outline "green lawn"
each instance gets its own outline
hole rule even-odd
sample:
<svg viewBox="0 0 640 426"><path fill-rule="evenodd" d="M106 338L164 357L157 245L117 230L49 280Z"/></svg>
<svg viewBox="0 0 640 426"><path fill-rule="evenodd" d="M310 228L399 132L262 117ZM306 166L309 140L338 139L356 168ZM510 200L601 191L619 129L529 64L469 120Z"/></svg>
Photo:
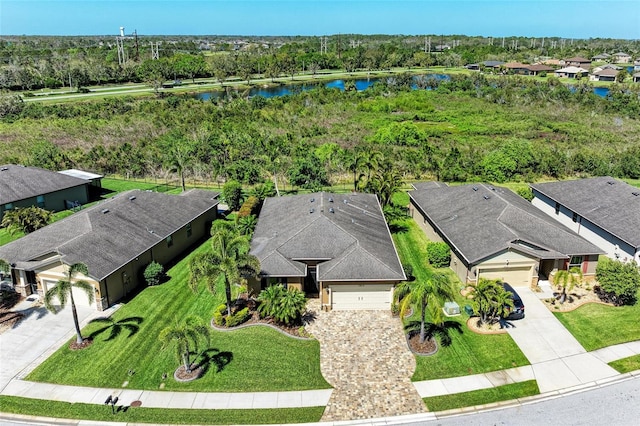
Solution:
<svg viewBox="0 0 640 426"><path fill-rule="evenodd" d="M219 291L215 297L203 289L195 295L187 286L188 274L188 256L169 271L170 281L159 286L146 288L137 296L114 314L113 319L123 324L137 317L141 318L138 332L131 336L125 331L110 341L108 331L95 336L92 346L79 351L71 351L64 345L28 376L28 380L83 386L117 388L128 380L127 388L156 390L161 386L163 372L170 376L165 382L165 390L226 392L299 390L329 388L320 371L319 345L316 340L304 341L293 339L267 327L253 327L231 332L212 332L212 340L207 354L211 360L206 374L200 379L187 383L178 383L171 378L178 365L173 349L162 350L158 337L161 330L175 320L193 313L209 323L214 308L224 297L224 291ZM82 331L86 337L99 328L98 324L91 324ZM207 242L198 248L197 252L208 250L211 245ZM129 370L136 372L130 377Z"/></svg>
<svg viewBox="0 0 640 426"><path fill-rule="evenodd" d="M10 396L0 396L0 408L2 412L47 417L51 418L76 419L129 423L186 424L267 424L319 422L325 407L288 408L278 409L255 409L249 410L233 409L215 410L193 409L168 409L139 407L132 408L112 414L111 407L99 405L79 403L71 403L23 398Z"/></svg>
<svg viewBox="0 0 640 426"><path fill-rule="evenodd" d="M627 306L615 307L593 303L584 305L574 311L562 313L554 312L554 314L586 350L590 351L617 344L631 341L640 340L640 328L636 319L640 317L640 301L633 306Z"/></svg>
<svg viewBox="0 0 640 426"><path fill-rule="evenodd" d="M609 363L609 365L621 373L626 373L632 371L640 370L640 355L635 355L633 356L614 361Z"/></svg>
<svg viewBox="0 0 640 426"><path fill-rule="evenodd" d="M429 356L416 356L417 366L412 380L416 381L475 374L510 368L529 364L528 360L508 334L492 335L480 335L469 330L465 325L469 317L464 312L459 316L446 319L454 325L458 325L460 332L453 330L449 333L452 338L452 344L447 347L441 347L435 355ZM427 263L426 258L426 245L429 240L413 219L408 219L399 224L405 227L407 231L394 234L394 240L403 264L412 264L413 272L418 281L422 278ZM441 270L450 275L459 288L461 284L449 268ZM468 302L460 295L457 301L462 308ZM402 195L397 195L395 199L401 201Z"/></svg>
<svg viewBox="0 0 640 426"><path fill-rule="evenodd" d="M492 388L460 393L424 398L424 401L430 411L442 411L452 409L486 404L501 401L506 401L539 394L540 392L535 380L515 383Z"/></svg>

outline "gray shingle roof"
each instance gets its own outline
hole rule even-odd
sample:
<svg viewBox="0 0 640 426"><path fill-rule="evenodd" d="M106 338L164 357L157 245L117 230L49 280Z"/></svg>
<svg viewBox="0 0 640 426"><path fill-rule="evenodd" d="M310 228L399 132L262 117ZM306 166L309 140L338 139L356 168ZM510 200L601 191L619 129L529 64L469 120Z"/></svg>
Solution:
<svg viewBox="0 0 640 426"><path fill-rule="evenodd" d="M427 216L439 231L469 264L475 264L506 249L515 249L542 259L549 258L566 258L571 255L601 254L601 250L545 214L518 195L507 189L484 184L470 184L466 185L409 192L410 197Z"/></svg>
<svg viewBox="0 0 640 426"><path fill-rule="evenodd" d="M636 248L640 247L640 194L640 189L610 177L606 176L593 178L567 181L550 182L531 185L532 189L539 192L564 206L611 234L616 236Z"/></svg>
<svg viewBox="0 0 640 426"><path fill-rule="evenodd" d="M418 182L412 183L412 187L416 190L421 190L438 188L447 186L447 184L443 182L433 181L424 181L422 182Z"/></svg>
<svg viewBox="0 0 640 426"><path fill-rule="evenodd" d="M2 165L0 168L0 204L10 203L21 200L70 188L88 184L87 180L81 179L56 172L34 167L28 167L17 165Z"/></svg>
<svg viewBox="0 0 640 426"><path fill-rule="evenodd" d="M0 247L0 258L16 264L20 268L32 269L42 262L41 258L59 252L64 263L69 264L84 262L88 267L90 276L99 281L151 248L177 230L216 206L218 193L200 190L191 190L179 195L173 195L137 190L133 190L118 195L79 212L10 243Z"/></svg>
<svg viewBox="0 0 640 426"><path fill-rule="evenodd" d="M260 259L263 276L307 276L306 264L300 261L321 260L317 270L317 278L322 281L333 280L402 280L406 279L376 196L369 194L335 194L321 193L269 198L265 200L252 241L252 253Z"/></svg>

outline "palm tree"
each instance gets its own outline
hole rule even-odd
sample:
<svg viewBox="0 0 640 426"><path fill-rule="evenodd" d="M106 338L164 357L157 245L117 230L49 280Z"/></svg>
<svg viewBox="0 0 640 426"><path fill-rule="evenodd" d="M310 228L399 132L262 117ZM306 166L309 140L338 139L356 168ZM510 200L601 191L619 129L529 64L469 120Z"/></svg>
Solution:
<svg viewBox="0 0 640 426"><path fill-rule="evenodd" d="M399 173L394 170L388 169L386 170L379 170L367 181L365 189L367 192L371 192L377 194L383 207L391 205L393 194L400 189L402 179Z"/></svg>
<svg viewBox="0 0 640 426"><path fill-rule="evenodd" d="M30 207L16 208L5 212L1 222L0 227L7 228L8 232L12 235L22 232L27 234L35 231L45 226L51 222L52 216L52 212L35 206L28 206Z"/></svg>
<svg viewBox="0 0 640 426"><path fill-rule="evenodd" d="M433 322L438 323L442 323L442 307L445 300L453 300L455 292L449 278L444 274L430 268L426 269L426 276L413 282L405 281L399 284L395 291L395 295L400 302L400 317L403 318L410 308L412 304L417 304L420 311L420 343L424 342L426 338L426 329L425 325L427 308L429 310Z"/></svg>
<svg viewBox="0 0 640 426"><path fill-rule="evenodd" d="M215 295L217 283L224 283L226 296L227 315L231 316L231 308L232 300L231 285L240 285L243 278L256 277L260 271L260 262L255 256L249 254L250 244L246 237L239 235L232 222L216 221L212 227L212 252L197 255L191 260L189 265L191 274L190 287L195 291L201 281L205 281L209 290Z"/></svg>
<svg viewBox="0 0 640 426"><path fill-rule="evenodd" d="M74 279L74 275L81 274L88 277L88 267L83 263L74 263L68 267L67 274L65 279L58 280L55 286L47 291L44 296L44 303L46 308L55 314L59 312L58 308L52 303L56 298L60 305L60 309L64 308L69 300L70 301L76 334L76 344L82 344L83 338L81 334L73 292L74 287L83 290L86 294L91 304L94 299L94 287L85 280Z"/></svg>
<svg viewBox="0 0 640 426"><path fill-rule="evenodd" d="M560 303L563 304L566 300L567 296L567 292L572 290L575 286L579 286L582 282L583 276L579 267L573 267L568 270L559 270L555 275L554 279L554 283L560 288L561 288L562 292L559 298Z"/></svg>
<svg viewBox="0 0 640 426"><path fill-rule="evenodd" d="M285 324L290 325L300 318L306 306L306 298L303 292L295 288L290 288L286 289L282 284L276 284L268 287L259 294L258 299L260 303L258 310L262 317L271 317L277 321Z"/></svg>
<svg viewBox="0 0 640 426"><path fill-rule="evenodd" d="M473 287L469 295L472 300L472 306L475 314L479 315L481 324L484 324L496 318L502 317L509 313L509 307L513 307L513 303L510 292L506 291L499 280L491 280L480 278L479 282Z"/></svg>
<svg viewBox="0 0 640 426"><path fill-rule="evenodd" d="M191 359L192 351L198 353L198 345L203 338L208 346L210 342L210 329L199 317L193 316L187 316L182 323L178 323L177 318L174 325L164 328L159 335L159 339L163 344L163 349L171 345L175 345L177 359L182 362L186 371L190 373L192 364Z"/></svg>

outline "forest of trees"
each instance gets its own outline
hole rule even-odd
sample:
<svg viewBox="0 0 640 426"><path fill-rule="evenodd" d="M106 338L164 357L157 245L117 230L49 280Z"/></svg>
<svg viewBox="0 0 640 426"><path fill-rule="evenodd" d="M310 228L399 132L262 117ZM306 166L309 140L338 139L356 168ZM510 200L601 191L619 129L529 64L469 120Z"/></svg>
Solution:
<svg viewBox="0 0 640 426"><path fill-rule="evenodd" d="M189 95L143 98L125 97L59 104L20 103L0 121L0 163L21 163L57 170L73 167L129 177L168 177L221 183L233 179L248 185L270 180L277 184L314 189L338 183L362 189L380 184L385 171L394 171L386 179L438 179L448 181L488 180L493 182L522 181L584 175L607 175L640 179L640 97L627 84L611 90L607 100L595 95L587 82L570 89L553 78L543 82L520 77L506 77L495 81L476 73L471 76L453 76L447 81L399 75L362 92L323 88L279 98L225 98L205 102ZM412 90L410 84L415 81L427 90Z"/></svg>
<svg viewBox="0 0 640 426"><path fill-rule="evenodd" d="M606 51L610 53L622 50L633 55L640 52L640 41L606 39L568 40L555 37L534 39L521 37L502 38L455 36L392 36L334 35L327 38L326 51L322 51L319 37L278 37L248 38L214 37L204 38L182 37L143 37L126 39L124 52L127 60L120 63L114 37L0 37L0 89L28 91L44 88L70 87L77 89L90 85L131 82L155 84L159 81L176 79L213 78L223 83L232 76L248 82L257 75L269 78L303 72L314 74L323 70L382 70L398 67L406 68L439 65L453 67L486 60L518 61L530 63L541 57L563 58L579 55L589 58ZM151 43L160 43L158 60L151 60Z"/></svg>

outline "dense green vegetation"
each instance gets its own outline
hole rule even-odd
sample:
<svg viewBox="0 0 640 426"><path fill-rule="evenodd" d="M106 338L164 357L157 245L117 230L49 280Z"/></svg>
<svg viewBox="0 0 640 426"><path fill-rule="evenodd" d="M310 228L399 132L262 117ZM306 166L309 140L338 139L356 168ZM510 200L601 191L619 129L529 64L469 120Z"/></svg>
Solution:
<svg viewBox="0 0 640 426"><path fill-rule="evenodd" d="M470 331L466 325L469 316L463 311L460 316L447 318L445 323L451 342L448 346L441 345L437 353L430 356L416 356L417 365L412 380L417 381L441 378L461 376L505 369L529 364L527 359L508 334L494 335L481 335ZM424 233L412 219L407 219L396 224L402 230L394 234L393 237L403 265L411 265L416 281L424 279L423 273L426 269L426 246L428 241ZM458 294L456 300L461 307L470 302ZM459 282L450 269L439 269L447 274L460 285ZM404 196L396 196L394 201L399 202L403 199L408 197Z"/></svg>
<svg viewBox="0 0 640 426"><path fill-rule="evenodd" d="M84 350L72 351L65 344L27 377L31 380L82 386L121 388L126 380L126 388L157 390L164 382L164 389L181 391L242 392L317 389L329 387L320 372L319 345L316 340L304 341L293 339L267 327L252 327L231 332L211 332L211 343L207 350L198 354L196 362L205 362L207 372L200 379L186 383L177 383L172 376L178 364L171 350L163 350L158 337L163 329L178 320L194 314L207 323L212 319L214 309L225 299L223 286L214 296L206 288L194 293L188 286L189 277L188 262L192 257L210 250L211 245L208 241L168 271L169 281L158 286L148 287L114 314L112 324L121 330L112 338L111 328L102 323L91 323L81 331L83 335L93 337L93 344ZM169 376L163 381L163 373Z"/></svg>
<svg viewBox="0 0 640 426"><path fill-rule="evenodd" d="M421 84L435 90L408 90L410 80L400 77L363 92L341 92L336 89L323 89L277 98L230 99L216 103L179 95L158 99L119 98L60 105L25 104L20 112L0 122L1 142L0 163L24 163L58 170L71 166L131 177L184 177L210 183L234 179L246 185L276 179L280 189L291 189L292 182L300 186L359 182L361 188L378 170L394 170L402 178L438 178L445 181L488 180L496 182L523 181L581 175L608 175L640 179L640 99L635 93L613 90L610 100L599 98L583 85L574 92L551 79L541 82L514 77L491 80L479 75L459 76L445 83L426 78Z"/></svg>
<svg viewBox="0 0 640 426"><path fill-rule="evenodd" d="M440 411L464 407L468 407L492 403L494 402L511 400L539 394L539 389L535 380L527 381L500 386L493 388L483 389L474 391L424 398L424 401L430 411Z"/></svg>
<svg viewBox="0 0 640 426"><path fill-rule="evenodd" d="M319 421L325 407L266 409L253 409L249 410L235 409L208 410L200 409L170 409L160 408L130 407L113 415L110 406L79 403L69 403L56 401L32 399L1 395L0 400L0 406L3 412L51 418L68 419L80 419L112 422L169 424L269 424L315 422Z"/></svg>
<svg viewBox="0 0 640 426"><path fill-rule="evenodd" d="M640 340L640 328L635 320L631 320L640 316L640 303L630 306L619 306L615 307L599 304L591 303L582 306L572 312L554 312L554 314L588 352L590 351L621 343Z"/></svg>

